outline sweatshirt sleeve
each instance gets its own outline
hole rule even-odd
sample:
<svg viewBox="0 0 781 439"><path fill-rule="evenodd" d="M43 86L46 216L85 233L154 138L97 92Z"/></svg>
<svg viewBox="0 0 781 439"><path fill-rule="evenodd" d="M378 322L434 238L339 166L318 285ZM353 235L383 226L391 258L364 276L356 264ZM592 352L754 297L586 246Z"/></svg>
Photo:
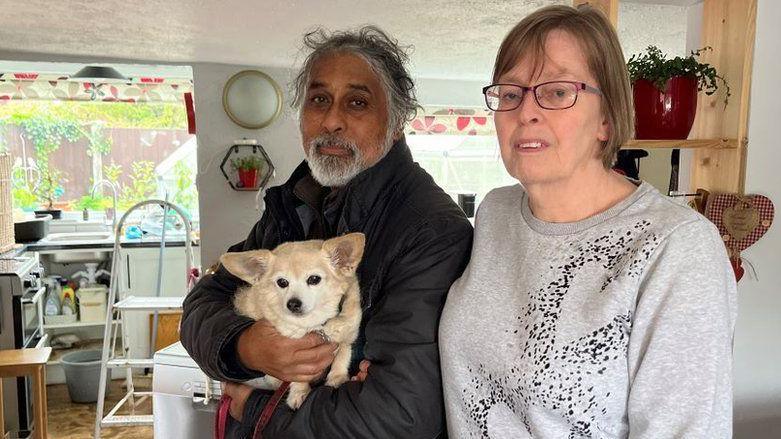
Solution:
<svg viewBox="0 0 781 439"><path fill-rule="evenodd" d="M723 244L715 227L703 217L675 229L656 250L640 284L628 350L629 384L630 388L627 411L631 438L726 438L732 436L732 342L737 310L736 282Z"/></svg>

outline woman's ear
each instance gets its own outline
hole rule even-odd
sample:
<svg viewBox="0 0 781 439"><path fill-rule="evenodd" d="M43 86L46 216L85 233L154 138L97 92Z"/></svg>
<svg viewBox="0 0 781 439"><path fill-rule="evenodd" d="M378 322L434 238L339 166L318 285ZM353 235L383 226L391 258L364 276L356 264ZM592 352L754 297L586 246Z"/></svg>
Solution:
<svg viewBox="0 0 781 439"><path fill-rule="evenodd" d="M607 118L604 118L598 130L597 135L598 140L602 142L607 142L610 137L610 124Z"/></svg>

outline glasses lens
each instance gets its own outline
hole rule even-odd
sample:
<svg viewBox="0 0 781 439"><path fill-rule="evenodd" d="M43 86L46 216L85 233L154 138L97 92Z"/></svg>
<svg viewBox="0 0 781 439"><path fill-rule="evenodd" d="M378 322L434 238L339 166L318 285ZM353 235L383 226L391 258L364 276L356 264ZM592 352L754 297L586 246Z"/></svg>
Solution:
<svg viewBox="0 0 781 439"><path fill-rule="evenodd" d="M508 111L513 110L519 106L523 96L523 88L512 85L494 85L487 89L485 93L486 103L489 109L496 111Z"/></svg>
<svg viewBox="0 0 781 439"><path fill-rule="evenodd" d="M577 97L577 85L566 82L550 82L538 85L535 92L537 101L540 106L547 109L565 109L574 105Z"/></svg>

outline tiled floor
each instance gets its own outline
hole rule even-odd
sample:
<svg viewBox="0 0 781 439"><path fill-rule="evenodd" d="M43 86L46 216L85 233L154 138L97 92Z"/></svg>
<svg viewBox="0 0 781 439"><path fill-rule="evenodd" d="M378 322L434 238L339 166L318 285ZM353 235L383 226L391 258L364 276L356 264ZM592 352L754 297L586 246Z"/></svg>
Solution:
<svg viewBox="0 0 781 439"><path fill-rule="evenodd" d="M48 427L50 439L87 439L93 436L96 409L96 404L78 404L71 402L65 384L47 386L48 408ZM101 438L144 439L153 439L153 428L148 426L141 427L115 427L102 429ZM109 410L116 402L124 396L123 380L113 380L110 385L110 390L105 410ZM151 380L147 378L134 379L137 390L148 390L151 386ZM151 398L139 406L137 413L142 414L151 414Z"/></svg>

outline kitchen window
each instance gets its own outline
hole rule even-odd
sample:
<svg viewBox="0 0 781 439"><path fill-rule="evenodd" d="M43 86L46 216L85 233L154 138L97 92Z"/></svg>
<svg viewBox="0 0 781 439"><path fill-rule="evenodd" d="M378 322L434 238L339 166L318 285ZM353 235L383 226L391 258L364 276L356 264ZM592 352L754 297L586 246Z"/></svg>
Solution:
<svg viewBox="0 0 781 439"><path fill-rule="evenodd" d="M518 183L506 171L502 161L493 123L493 113L484 109L426 107L407 125L406 138L414 159L434 178L435 182L456 200L458 194L469 193L476 195L476 206L492 188Z"/></svg>
<svg viewBox="0 0 781 439"><path fill-rule="evenodd" d="M77 82L65 76L45 72L18 72L19 66L11 62L0 62L0 148L12 155L12 188L15 207L27 211L54 208L80 215L86 210L92 217L111 212L114 197L110 185L117 187L117 209L120 213L139 201L151 198L167 198L190 214L196 226L198 221L198 196L195 184L197 143L191 127L192 113L188 111L186 94L192 97L192 74L175 77L157 77L151 69L146 76L136 75L124 83L103 83ZM93 189L94 185L101 181L111 182Z"/></svg>

